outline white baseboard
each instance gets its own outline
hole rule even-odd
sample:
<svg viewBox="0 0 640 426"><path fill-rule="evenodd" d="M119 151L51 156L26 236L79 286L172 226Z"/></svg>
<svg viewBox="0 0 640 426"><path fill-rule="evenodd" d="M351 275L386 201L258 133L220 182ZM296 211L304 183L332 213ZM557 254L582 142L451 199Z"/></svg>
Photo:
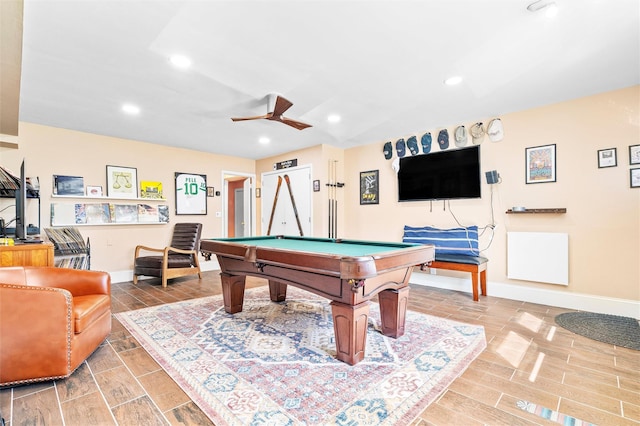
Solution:
<svg viewBox="0 0 640 426"><path fill-rule="evenodd" d="M488 281L487 286L487 291L489 295L502 298L578 310L624 316L640 319L640 301L613 298L582 294L496 282ZM430 274L416 271L412 274L410 282L413 284L422 285L451 290L471 293L471 280ZM132 270L110 272L112 283L131 281L133 277ZM218 260L212 257L211 261L201 262L201 271L219 270Z"/></svg>
<svg viewBox="0 0 640 426"><path fill-rule="evenodd" d="M575 293L504 283L488 281L487 286L487 293L491 296L520 301L577 310L617 315L635 318L640 320L640 301L629 300ZM420 272L414 272L411 277L410 283L445 289L471 293L471 279L449 277Z"/></svg>

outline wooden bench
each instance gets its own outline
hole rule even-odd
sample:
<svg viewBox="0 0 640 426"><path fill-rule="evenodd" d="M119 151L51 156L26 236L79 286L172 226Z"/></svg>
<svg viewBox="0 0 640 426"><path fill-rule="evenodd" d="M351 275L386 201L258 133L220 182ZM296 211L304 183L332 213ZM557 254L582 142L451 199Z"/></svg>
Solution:
<svg viewBox="0 0 640 426"><path fill-rule="evenodd" d="M487 296L486 285L486 275L488 259L480 256L472 256L453 254L436 254L435 259L427 266L430 268L467 272L471 273L472 283L473 301L479 301L479 289L483 296Z"/></svg>
<svg viewBox="0 0 640 426"><path fill-rule="evenodd" d="M478 234L478 227L474 226L445 229L436 228L428 226L416 227L404 225L403 242L423 244L431 244L435 246L435 259L427 267L432 268L467 272L471 273L472 281L473 300L478 301L480 288L481 294L486 296L486 274L488 259L477 255L479 251Z"/></svg>

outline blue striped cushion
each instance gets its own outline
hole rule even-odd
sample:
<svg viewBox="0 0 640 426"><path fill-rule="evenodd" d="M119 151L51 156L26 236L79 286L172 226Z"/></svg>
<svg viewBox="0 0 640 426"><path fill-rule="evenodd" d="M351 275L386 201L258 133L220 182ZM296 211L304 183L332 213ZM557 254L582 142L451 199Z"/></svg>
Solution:
<svg viewBox="0 0 640 426"><path fill-rule="evenodd" d="M411 243L430 244L435 245L435 254L455 254L471 256L479 256L478 233L478 226L473 226L448 229L442 229L425 226L426 227L418 227L404 226L403 242Z"/></svg>

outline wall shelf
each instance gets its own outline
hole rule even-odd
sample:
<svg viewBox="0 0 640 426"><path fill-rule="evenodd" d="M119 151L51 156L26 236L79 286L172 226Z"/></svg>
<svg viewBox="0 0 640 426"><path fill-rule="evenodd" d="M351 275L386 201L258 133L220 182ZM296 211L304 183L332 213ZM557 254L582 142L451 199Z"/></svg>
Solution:
<svg viewBox="0 0 640 426"><path fill-rule="evenodd" d="M506 211L506 214L563 214L567 212L567 208L531 208L533 209L528 209L521 211L514 211L510 209Z"/></svg>
<svg viewBox="0 0 640 426"><path fill-rule="evenodd" d="M165 202L168 200L165 198L128 198L108 197L104 196L100 197L96 197L75 195L62 195L52 194L50 198L73 199L93 200L106 201L120 201L137 202L141 201L148 202Z"/></svg>

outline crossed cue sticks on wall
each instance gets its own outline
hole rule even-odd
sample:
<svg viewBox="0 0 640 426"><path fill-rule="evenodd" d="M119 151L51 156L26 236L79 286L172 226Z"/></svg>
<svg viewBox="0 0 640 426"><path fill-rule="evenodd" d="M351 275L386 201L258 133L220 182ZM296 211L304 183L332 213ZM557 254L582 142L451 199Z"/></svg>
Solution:
<svg viewBox="0 0 640 426"><path fill-rule="evenodd" d="M289 176L285 173L284 178L287 185L296 220L300 234L300 236L303 236L303 231L295 201L293 193L291 188L291 184ZM270 235L276 208L279 197L279 193L283 180L282 176L278 176L278 181L271 213L267 233L267 235Z"/></svg>

